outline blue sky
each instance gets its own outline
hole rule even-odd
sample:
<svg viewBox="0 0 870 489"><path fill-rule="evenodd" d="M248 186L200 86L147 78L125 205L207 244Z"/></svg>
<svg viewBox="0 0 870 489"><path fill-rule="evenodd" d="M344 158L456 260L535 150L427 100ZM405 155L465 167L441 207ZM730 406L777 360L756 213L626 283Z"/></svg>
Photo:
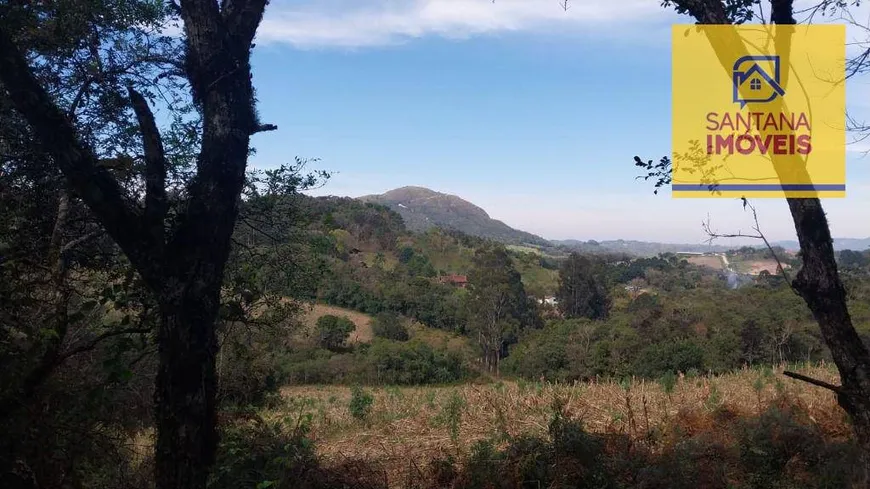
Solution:
<svg viewBox="0 0 870 489"><path fill-rule="evenodd" d="M419 185L466 198L512 226L553 239L633 239L696 243L705 239L700 223L708 217L721 232L747 231L751 222L737 201L720 199L671 200L668 192L654 197L650 185L635 180L634 154L655 159L670 152L670 24L690 21L659 7L659 0L576 0L566 13L555 0L315 0L306 1L272 0L258 36L254 59L254 78L262 121L279 125L279 131L256 136L254 165L265 169L299 157L320 158L317 167L338 173L318 194L359 196L407 185ZM835 237L870 237L870 157L861 157L867 146L851 145L847 163L849 198L825 201ZM757 201L763 230L773 239L793 239L794 233L784 200ZM850 111L860 117L870 109L870 76L851 83L848 92Z"/></svg>

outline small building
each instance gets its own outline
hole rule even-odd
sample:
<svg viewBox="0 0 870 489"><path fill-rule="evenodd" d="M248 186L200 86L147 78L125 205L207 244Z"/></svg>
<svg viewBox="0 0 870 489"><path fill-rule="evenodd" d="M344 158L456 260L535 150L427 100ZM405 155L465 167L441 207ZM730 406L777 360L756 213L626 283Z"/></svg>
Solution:
<svg viewBox="0 0 870 489"><path fill-rule="evenodd" d="M443 284L449 284L461 288L466 288L468 283L468 279L466 275L449 274L438 277L439 282Z"/></svg>

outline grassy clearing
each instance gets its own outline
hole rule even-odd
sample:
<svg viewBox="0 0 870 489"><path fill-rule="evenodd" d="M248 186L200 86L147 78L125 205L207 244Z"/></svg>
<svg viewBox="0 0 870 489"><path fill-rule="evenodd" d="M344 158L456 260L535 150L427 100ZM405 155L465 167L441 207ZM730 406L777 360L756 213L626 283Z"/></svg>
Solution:
<svg viewBox="0 0 870 489"><path fill-rule="evenodd" d="M310 310L305 314L302 320L304 333L309 333L314 330L317 320L324 315L332 315L340 317L346 317L352 321L356 328L351 334L348 340L349 343L370 343L374 336L371 325L371 316L353 310L322 304L314 304Z"/></svg>
<svg viewBox="0 0 870 489"><path fill-rule="evenodd" d="M530 246L510 245L506 245L506 248L510 250L519 252L528 253L539 255L543 255L543 252L539 249L535 247Z"/></svg>
<svg viewBox="0 0 870 489"><path fill-rule="evenodd" d="M724 407L740 416L756 415L782 399L802 406L813 421L832 438L847 438L850 432L845 415L830 392L781 376L782 368L762 370L747 369L723 376L674 379L673 383L641 381L620 384L615 382L579 383L567 385L505 381L483 385L466 384L457 386L401 388L369 388L374 397L371 415L363 421L354 418L349 411L350 388L338 386L288 387L282 390L283 404L267 412L266 416L297 416L307 414L312 417L312 433L319 453L325 460L340 463L352 458L380 464L397 484L412 464L425 465L428 461L447 455L466 457L471 446L479 440L526 434L545 435L555 399L563 400L568 415L581 421L588 431L596 433L619 433L641 440L666 427L678 425L687 430L703 431L713 429L717 410ZM837 384L837 374L828 364L795 369L817 378Z"/></svg>
<svg viewBox="0 0 870 489"><path fill-rule="evenodd" d="M408 327L410 335L412 339L419 340L437 349L445 349L452 352L457 352L461 354L463 359L469 362L476 360L478 357L478 350L467 337L442 330L428 327L416 321L411 321Z"/></svg>

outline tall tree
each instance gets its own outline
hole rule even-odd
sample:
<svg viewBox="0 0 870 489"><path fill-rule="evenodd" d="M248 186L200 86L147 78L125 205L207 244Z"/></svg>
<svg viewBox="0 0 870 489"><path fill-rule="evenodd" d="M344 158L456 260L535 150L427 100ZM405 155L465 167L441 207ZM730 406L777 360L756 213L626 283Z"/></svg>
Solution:
<svg viewBox="0 0 870 489"><path fill-rule="evenodd" d="M204 488L217 446L215 353L217 345L215 331L222 280L240 200L252 134L276 127L257 122L250 64L252 42L268 0L182 0L177 10L184 24L184 59L182 70L202 122L195 175L183 191L183 201L169 214L166 146L147 100L130 79L126 101L135 114L144 149L144 174L140 193L123 184L102 164L100 151L75 115L61 109L58 101L38 78L33 65L37 61L28 45L18 46L22 36L11 28L13 17L36 7L18 2L0 9L0 81L8 97L65 179L68 187L90 210L123 251L156 299L159 311L158 347L159 359L156 392L156 482L158 488ZM98 32L90 44L97 53L100 49Z"/></svg>
<svg viewBox="0 0 870 489"><path fill-rule="evenodd" d="M489 371L497 374L505 346L516 339L516 334L521 328L537 325L537 313L525 291L520 275L515 269L508 253L501 245L489 245L476 251L474 259L474 267L469 277L470 289L469 304L470 326L472 331L476 331L481 349L485 368Z"/></svg>
<svg viewBox="0 0 870 489"><path fill-rule="evenodd" d="M846 299L846 292L838 272L829 224L819 198L788 198L787 201L801 249L802 267L792 282L792 287L805 301L817 322L839 372L841 380L841 386L832 386L810 379L803 378L837 392L839 403L850 416L858 440L864 451L866 480L870 480L870 354L853 326ZM700 24L738 24L752 19L754 6L761 4L760 0L665 0L662 5L675 7L679 13L691 15ZM795 24L793 0L771 0L770 22L780 25ZM636 164L645 168L657 180L656 188L670 183L670 160L664 157L657 163L645 162L636 157ZM801 168L785 168L773 157L774 169L781 175L791 171L807 171ZM849 1L822 1L819 8L845 7ZM742 42L736 34L728 42L738 47ZM723 69L730 69L730 63L722 59ZM788 36L781 36L782 41L788 43ZM789 49L786 44L777 48Z"/></svg>
<svg viewBox="0 0 870 489"><path fill-rule="evenodd" d="M560 268L557 296L559 308L566 317L585 317L591 319L603 319L607 317L611 303L605 281L606 277L602 264L586 256L573 252Z"/></svg>

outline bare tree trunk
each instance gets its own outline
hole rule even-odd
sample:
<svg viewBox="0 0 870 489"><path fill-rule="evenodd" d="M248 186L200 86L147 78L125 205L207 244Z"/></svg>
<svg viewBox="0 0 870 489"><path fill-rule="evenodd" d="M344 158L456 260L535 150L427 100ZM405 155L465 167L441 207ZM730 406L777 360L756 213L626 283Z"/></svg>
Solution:
<svg viewBox="0 0 870 489"><path fill-rule="evenodd" d="M870 480L870 353L855 330L848 310L845 289L838 273L829 225L819 198L787 198L800 246L803 265L792 285L807 304L818 324L841 377L841 386L836 389L839 403L850 416L856 436L864 454L865 486ZM675 0L675 4L702 24L732 24L723 0ZM793 0L771 0L771 21L778 25L791 25L796 23L793 11ZM774 157L774 167L780 176L794 173L806 172L805 168L789 168L778 165ZM787 44L789 37L780 36L777 41ZM776 47L787 49L787 45Z"/></svg>
<svg viewBox="0 0 870 489"><path fill-rule="evenodd" d="M166 234L166 162L161 137L145 99L130 86L130 100L138 120L144 145L146 194L143 207L130 198L112 175L99 165L94 151L78 136L74 122L61 111L40 84L0 19L0 78L17 110L23 115L76 194L88 206L130 260L158 301L161 317L158 340L160 362L155 395L157 432L156 459L156 480L158 489L204 489L217 447L215 354L217 346L215 328L221 283L244 180L251 134L276 127L258 124L255 112L250 60L253 39L268 0L181 0L180 10L185 30L185 72L204 123L196 176L188 186L189 199L179 211L173 231Z"/></svg>
<svg viewBox="0 0 870 489"><path fill-rule="evenodd" d="M216 309L216 294L212 292L212 298L198 300L184 296L184 289L162 300L159 336L159 366L156 391L156 419L158 436L156 446L157 488L170 488L205 487L208 475L218 443L216 424L216 388L215 357L217 346L214 324Z"/></svg>

